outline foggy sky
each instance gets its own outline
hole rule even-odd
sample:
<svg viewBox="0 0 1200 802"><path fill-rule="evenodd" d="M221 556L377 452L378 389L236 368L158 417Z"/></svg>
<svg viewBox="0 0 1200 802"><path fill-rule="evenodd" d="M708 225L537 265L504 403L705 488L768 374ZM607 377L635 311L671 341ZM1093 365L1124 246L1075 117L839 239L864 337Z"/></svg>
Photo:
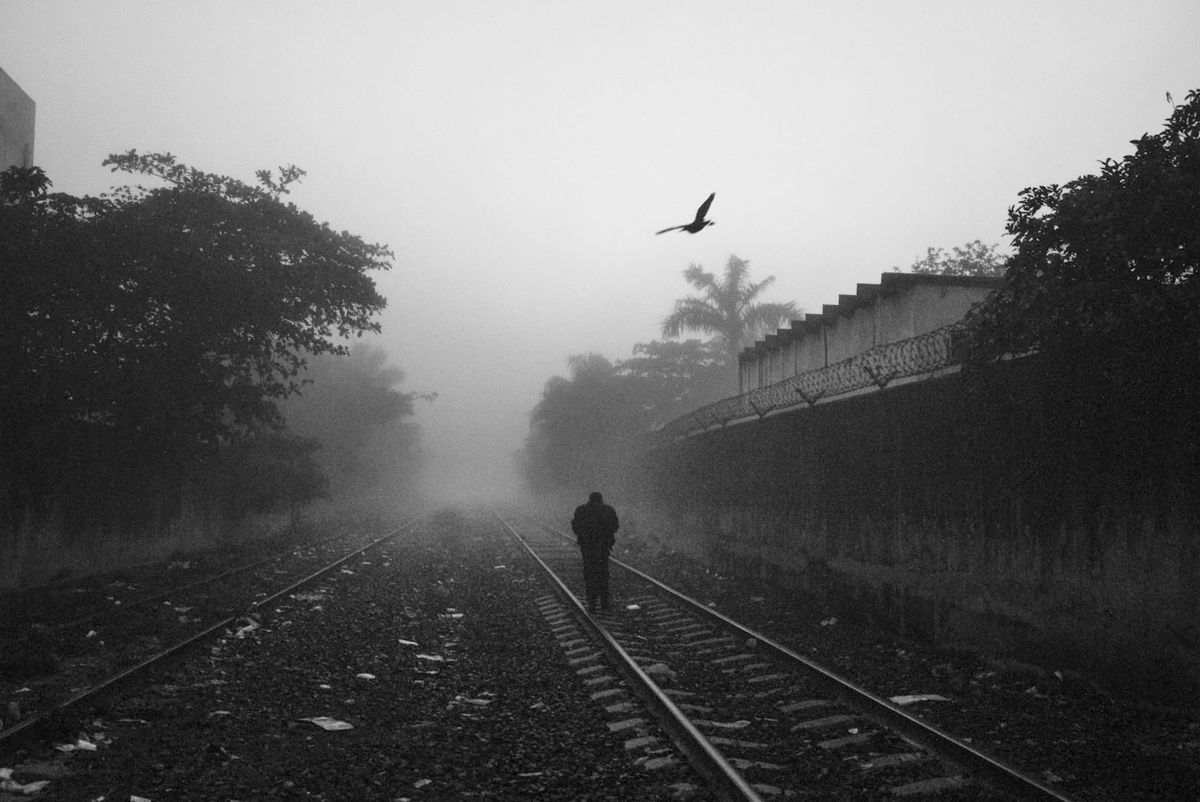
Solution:
<svg viewBox="0 0 1200 802"><path fill-rule="evenodd" d="M506 489L510 452L519 447L546 378L567 374L566 356L595 350L614 360L628 357L634 343L654 340L675 299L690 293L680 274L692 261L718 272L731 252L750 261L754 278L778 277L768 300L794 300L811 312L896 266L907 267L930 246L948 248L975 239L1004 244L1005 212L1025 186L1069 181L1133 150L1128 140L1160 129L1175 98L1200 85L1200 3L1190 0L1151 2L569 2L160 2L0 0L0 65L37 103L36 159L62 192L96 194L120 181L99 164L113 151L169 151L192 166L253 182L255 170L294 163L309 173L289 198L324 222L391 246L397 266L376 279L389 302L380 343L409 377L405 389L440 393L417 412L442 481ZM696 235L652 232L689 221L700 201L715 190L711 227Z"/></svg>

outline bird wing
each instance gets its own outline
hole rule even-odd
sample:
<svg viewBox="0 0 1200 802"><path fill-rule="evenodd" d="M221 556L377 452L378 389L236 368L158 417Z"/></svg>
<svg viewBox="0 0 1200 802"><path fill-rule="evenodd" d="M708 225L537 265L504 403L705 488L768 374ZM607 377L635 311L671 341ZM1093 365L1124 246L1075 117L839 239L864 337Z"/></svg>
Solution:
<svg viewBox="0 0 1200 802"><path fill-rule="evenodd" d="M686 227L686 225L677 226L668 228L655 232L656 235L668 232L673 230L682 229Z"/></svg>
<svg viewBox="0 0 1200 802"><path fill-rule="evenodd" d="M714 191L698 209L695 220L698 222L702 221L708 212L709 208L715 197L715 193Z"/></svg>

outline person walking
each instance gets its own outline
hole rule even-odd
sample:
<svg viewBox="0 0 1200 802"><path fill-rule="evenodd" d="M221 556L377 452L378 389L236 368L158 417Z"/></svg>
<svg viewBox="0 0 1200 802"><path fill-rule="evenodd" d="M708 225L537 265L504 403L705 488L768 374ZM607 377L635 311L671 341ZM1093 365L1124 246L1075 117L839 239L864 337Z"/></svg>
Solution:
<svg viewBox="0 0 1200 802"><path fill-rule="evenodd" d="M571 523L571 527L581 551L588 607L589 612L596 612L597 599L602 610L609 610L610 604L608 557L615 542L615 534L619 528L618 516L614 508L604 503L601 492L592 492L587 503L576 508Z"/></svg>

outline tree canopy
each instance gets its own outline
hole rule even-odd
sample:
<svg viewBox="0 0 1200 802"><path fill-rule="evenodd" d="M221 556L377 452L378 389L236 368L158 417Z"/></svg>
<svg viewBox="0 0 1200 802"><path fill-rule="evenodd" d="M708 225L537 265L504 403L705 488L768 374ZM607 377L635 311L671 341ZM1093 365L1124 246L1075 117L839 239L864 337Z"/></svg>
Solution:
<svg viewBox="0 0 1200 802"><path fill-rule="evenodd" d="M530 430L524 451L523 473L527 485L536 492L546 494L578 494L598 487L615 485L627 471L636 442L648 429L650 420L644 380L619 373L608 359L599 354L588 353L568 358L571 378L556 376L546 382L541 399L532 411Z"/></svg>
<svg viewBox="0 0 1200 802"><path fill-rule="evenodd" d="M391 252L347 232L338 233L283 198L304 172L294 167L281 168L279 178L261 170L255 185L181 165L172 155L129 152L104 161L111 169L158 180L158 187L126 186L98 198L49 192L51 182L39 168L10 168L0 181L0 341L0 475L10 507L61 481L66 466L81 466L118 443L140 461L183 471L184 455L228 443L280 422L276 402L295 390L306 355L346 352L338 339L379 329L372 317L386 305L369 273L390 268ZM82 455L90 441L108 443L86 460Z"/></svg>
<svg viewBox="0 0 1200 802"><path fill-rule="evenodd" d="M676 301L674 311L661 323L664 337L677 338L685 331L696 331L718 337L723 342L730 365L736 365L738 352L767 330L784 324L800 311L794 302L778 303L760 302L759 297L776 281L773 275L755 283L750 280L749 262L731 254L726 264L723 277L719 279L696 264L690 264L683 274L688 283L702 292L702 296L692 296Z"/></svg>
<svg viewBox="0 0 1200 802"><path fill-rule="evenodd" d="M949 254L942 248L929 247L924 258L915 260L908 271L915 274L938 275L998 277L1002 275L1006 265L1007 257L998 252L999 244L988 245L979 240L975 240L960 246L954 246ZM895 271L900 272L898 266Z"/></svg>
<svg viewBox="0 0 1200 802"><path fill-rule="evenodd" d="M684 341L653 341L633 346L633 356L617 362L614 367L618 373L637 378L644 382L651 425L659 426L697 408L735 394L737 390L736 374L729 369L726 353L721 341L690 339Z"/></svg>
<svg viewBox="0 0 1200 802"><path fill-rule="evenodd" d="M1016 249L1000 289L969 315L971 354L978 360L996 360L1006 355L1034 352L1079 356L1081 349L1145 363L1165 354L1180 367L1194 365L1200 332L1200 91L1192 90L1183 104L1175 106L1162 132L1134 140L1135 152L1119 160L1105 159L1098 175L1085 175L1066 184L1028 188L1020 193L1020 202L1009 209L1007 229Z"/></svg>

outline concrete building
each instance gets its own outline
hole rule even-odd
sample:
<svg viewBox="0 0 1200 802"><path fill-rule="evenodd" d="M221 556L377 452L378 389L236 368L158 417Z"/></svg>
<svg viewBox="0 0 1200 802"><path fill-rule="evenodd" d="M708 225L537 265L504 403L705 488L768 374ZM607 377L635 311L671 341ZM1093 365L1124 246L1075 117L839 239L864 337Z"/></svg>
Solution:
<svg viewBox="0 0 1200 802"><path fill-rule="evenodd" d="M34 147L36 103L4 70L0 68L0 171L16 166L28 168L34 166Z"/></svg>
<svg viewBox="0 0 1200 802"><path fill-rule="evenodd" d="M772 385L803 373L829 367L874 348L915 338L958 322L974 304L982 300L999 285L999 278L969 277L897 273L884 273L879 284L858 284L855 295L840 295L838 304L824 305L821 313L809 314L742 351L739 357L739 387L742 394Z"/></svg>

